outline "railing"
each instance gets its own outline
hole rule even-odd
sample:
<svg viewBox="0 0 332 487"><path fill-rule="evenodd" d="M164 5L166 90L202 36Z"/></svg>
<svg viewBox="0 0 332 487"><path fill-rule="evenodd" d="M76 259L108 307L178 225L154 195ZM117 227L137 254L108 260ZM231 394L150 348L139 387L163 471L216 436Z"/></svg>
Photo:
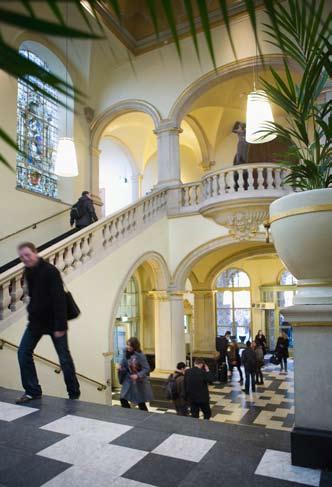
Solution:
<svg viewBox="0 0 332 487"><path fill-rule="evenodd" d="M186 208L190 207L194 208L203 204L207 200L218 197L218 199L227 198L234 196L240 197L240 193L250 193L263 196L268 194L268 191L273 192L279 193L288 190L282 186L282 181L287 171L276 164L270 163L260 163L256 164L242 165L220 170L210 173L203 177L201 183L190 183L182 186L182 206Z"/></svg>
<svg viewBox="0 0 332 487"><path fill-rule="evenodd" d="M105 218L74 234L41 252L40 255L47 261L55 265L60 272L66 275L74 271L89 261L93 255L97 255L101 259L107 249L113 248L118 244L132 235L141 231L167 212L167 189L163 190L155 192L111 216ZM27 300L26 290L24 286L23 271L23 264L18 265L2 274L0 280L0 320L3 320L24 306Z"/></svg>
<svg viewBox="0 0 332 487"><path fill-rule="evenodd" d="M107 389L107 386L104 384L88 377L82 374L76 372L76 376L81 379L85 380L96 385L98 391L102 391ZM55 367L56 367L54 371L55 373L59 374L61 371L61 366L55 362L51 360L34 353L33 356L37 359ZM11 342L4 339L0 338L0 350L4 350L3 349L6 344L7 346L16 349L17 351L19 347L15 344Z"/></svg>

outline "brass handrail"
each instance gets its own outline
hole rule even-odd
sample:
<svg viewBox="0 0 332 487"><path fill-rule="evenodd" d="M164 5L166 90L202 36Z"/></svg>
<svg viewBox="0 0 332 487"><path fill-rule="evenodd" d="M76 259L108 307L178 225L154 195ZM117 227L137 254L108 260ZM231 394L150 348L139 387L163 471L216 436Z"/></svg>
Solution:
<svg viewBox="0 0 332 487"><path fill-rule="evenodd" d="M36 229L38 225L54 218L69 211L70 211L71 208L66 208L66 209L61 211L61 212L56 213L36 222L32 223L31 224L20 229L12 233L7 235L4 237L0 238L0 242L1 242L18 234L26 230L31 229Z"/></svg>
<svg viewBox="0 0 332 487"><path fill-rule="evenodd" d="M82 374L76 372L76 376L80 378L88 381L96 385L97 385L97 389L98 391L102 391L107 389L107 385L106 385L88 377ZM58 374L61 372L61 366L55 362L51 360L41 356L37 354L33 354L33 356L37 359L45 362L57 368L53 371ZM10 347L14 347L17 351L19 347L15 344L2 338L0 338L0 350L2 350L4 346L4 345L8 345Z"/></svg>

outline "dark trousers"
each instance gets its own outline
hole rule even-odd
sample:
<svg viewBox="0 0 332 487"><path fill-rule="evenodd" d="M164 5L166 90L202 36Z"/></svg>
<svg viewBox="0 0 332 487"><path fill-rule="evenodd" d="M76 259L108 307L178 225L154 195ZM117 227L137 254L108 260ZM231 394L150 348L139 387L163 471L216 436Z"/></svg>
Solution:
<svg viewBox="0 0 332 487"><path fill-rule="evenodd" d="M120 399L121 405L124 408L131 408L130 403L125 399ZM144 411L148 411L148 409L145 403L143 402L138 404L139 409Z"/></svg>
<svg viewBox="0 0 332 487"><path fill-rule="evenodd" d="M245 370L245 392L248 393L249 393L250 387L250 380L251 382L251 387L253 392L255 392L255 371L251 371Z"/></svg>
<svg viewBox="0 0 332 487"><path fill-rule="evenodd" d="M177 415L182 416L188 416L188 406L186 405L177 405L175 402L174 404Z"/></svg>
<svg viewBox="0 0 332 487"><path fill-rule="evenodd" d="M263 375L261 367L257 367L256 372L256 384L263 383Z"/></svg>
<svg viewBox="0 0 332 487"><path fill-rule="evenodd" d="M281 372L284 368L287 373L287 357L281 357L281 363L280 361L281 370Z"/></svg>
<svg viewBox="0 0 332 487"><path fill-rule="evenodd" d="M231 373L233 373L233 369L236 368L237 368L238 371L240 376L240 380L243 381L243 374L241 368L241 366L240 365L236 365L230 364L230 369Z"/></svg>
<svg viewBox="0 0 332 487"><path fill-rule="evenodd" d="M204 416L204 419L209 420L211 416L211 410L210 406L208 402L204 403L201 403L191 402L190 406L191 412L192 417L197 418L199 418L199 411L201 410Z"/></svg>
<svg viewBox="0 0 332 487"><path fill-rule="evenodd" d="M18 357L20 368L22 384L26 394L33 397L42 395L42 390L39 384L38 378L34 362L33 355L34 350L43 335L40 334L36 335L32 334L31 330L27 327L21 341L18 351ZM58 355L69 397L76 397L80 395L80 388L79 383L76 377L74 364L68 347L67 333L61 337L55 339L53 335L51 336L54 346Z"/></svg>

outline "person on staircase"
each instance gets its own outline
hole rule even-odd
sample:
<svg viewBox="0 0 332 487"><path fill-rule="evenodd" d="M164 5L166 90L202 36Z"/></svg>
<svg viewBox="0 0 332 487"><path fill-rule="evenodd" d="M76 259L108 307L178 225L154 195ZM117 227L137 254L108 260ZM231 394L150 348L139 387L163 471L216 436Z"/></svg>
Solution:
<svg viewBox="0 0 332 487"><path fill-rule="evenodd" d="M91 195L89 191L83 191L81 196L77 202L72 206L70 214L70 225L73 226L75 222L75 226L78 231L90 225L98 220L94 207Z"/></svg>
<svg viewBox="0 0 332 487"><path fill-rule="evenodd" d="M40 257L34 244L30 242L26 242L19 245L18 250L19 256L25 267L24 278L27 285L30 300L27 307L28 315L28 323L19 346L18 355L22 384L25 391L24 395L16 400L16 404L23 404L41 398L42 392L38 379L33 357L33 352L43 335L49 335L58 355L68 394L70 399L78 399L80 395L80 387L76 376L74 364L68 346L67 306L65 293L60 273L55 266L45 261Z"/></svg>
<svg viewBox="0 0 332 487"><path fill-rule="evenodd" d="M140 410L149 411L145 403L152 401L153 397L152 390L148 375L149 375L150 369L147 359L141 349L140 341L136 337L132 337L128 339L125 353L119 369L119 378L122 385L120 396L121 407L130 408L130 403L137 404Z"/></svg>

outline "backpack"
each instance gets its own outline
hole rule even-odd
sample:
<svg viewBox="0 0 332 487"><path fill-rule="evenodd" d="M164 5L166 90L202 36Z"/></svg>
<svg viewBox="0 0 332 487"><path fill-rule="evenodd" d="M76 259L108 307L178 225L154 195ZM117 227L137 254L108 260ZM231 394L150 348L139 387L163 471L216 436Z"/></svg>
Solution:
<svg viewBox="0 0 332 487"><path fill-rule="evenodd" d="M175 400L178 398L178 394L176 378L178 378L173 374L169 376L165 389L166 397L166 399L171 400Z"/></svg>
<svg viewBox="0 0 332 487"><path fill-rule="evenodd" d="M71 221L75 221L81 218L81 216L82 216L80 211L79 204L77 203L73 205L70 211L70 217Z"/></svg>

